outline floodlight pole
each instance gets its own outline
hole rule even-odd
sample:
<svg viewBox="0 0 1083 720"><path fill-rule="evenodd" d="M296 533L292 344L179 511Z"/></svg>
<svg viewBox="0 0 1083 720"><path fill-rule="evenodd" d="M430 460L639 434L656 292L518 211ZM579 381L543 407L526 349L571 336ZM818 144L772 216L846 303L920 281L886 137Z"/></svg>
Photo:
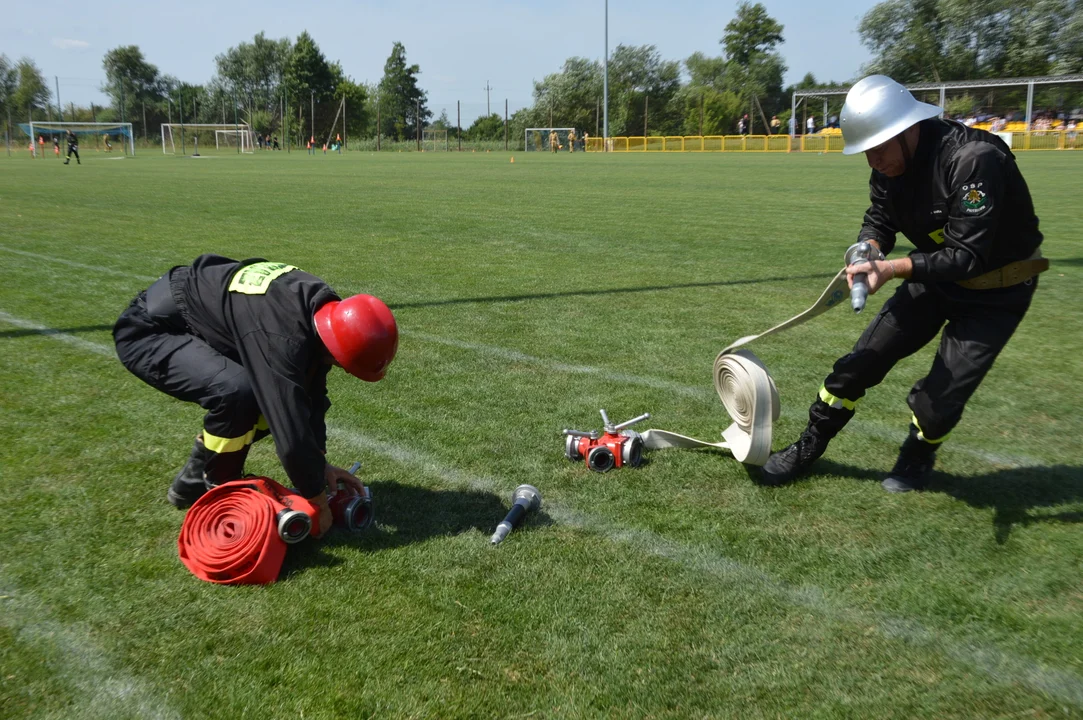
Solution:
<svg viewBox="0 0 1083 720"><path fill-rule="evenodd" d="M603 90L604 102L603 147L603 151L607 149L608 143L608 0L605 0L605 48L604 67Z"/></svg>
<svg viewBox="0 0 1083 720"><path fill-rule="evenodd" d="M509 147L508 136L508 101L506 98L505 105L505 120L504 124L505 134L505 151L508 151ZM10 147L9 149L9 155L10 153Z"/></svg>
<svg viewBox="0 0 1083 720"><path fill-rule="evenodd" d="M1030 82L1027 86L1027 96L1026 119L1026 130L1028 133L1031 129L1034 87L1034 83Z"/></svg>

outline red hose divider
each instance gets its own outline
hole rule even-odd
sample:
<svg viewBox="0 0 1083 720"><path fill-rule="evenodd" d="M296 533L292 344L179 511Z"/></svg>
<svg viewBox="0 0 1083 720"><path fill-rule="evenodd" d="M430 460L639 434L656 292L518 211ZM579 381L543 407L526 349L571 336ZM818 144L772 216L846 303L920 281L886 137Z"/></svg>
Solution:
<svg viewBox="0 0 1083 720"><path fill-rule="evenodd" d="M255 478L228 482L211 489L192 505L183 522L178 542L179 558L191 572L202 580L223 584L269 584L277 579L288 546L278 535L276 515L287 506L307 513L314 518L313 531L317 531L318 515L314 507L303 498L268 478Z"/></svg>

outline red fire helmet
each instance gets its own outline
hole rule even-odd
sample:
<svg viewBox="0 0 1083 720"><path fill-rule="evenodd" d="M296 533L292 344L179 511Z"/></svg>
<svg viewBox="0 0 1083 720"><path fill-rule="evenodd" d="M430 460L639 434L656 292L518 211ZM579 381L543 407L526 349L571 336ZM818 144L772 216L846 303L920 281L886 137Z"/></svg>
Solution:
<svg viewBox="0 0 1083 720"><path fill-rule="evenodd" d="M366 294L358 294L339 301L331 301L319 308L314 315L315 326L322 342L335 360L350 374L369 382L375 382L381 379L397 350L398 334L396 322L388 306L377 298Z"/></svg>

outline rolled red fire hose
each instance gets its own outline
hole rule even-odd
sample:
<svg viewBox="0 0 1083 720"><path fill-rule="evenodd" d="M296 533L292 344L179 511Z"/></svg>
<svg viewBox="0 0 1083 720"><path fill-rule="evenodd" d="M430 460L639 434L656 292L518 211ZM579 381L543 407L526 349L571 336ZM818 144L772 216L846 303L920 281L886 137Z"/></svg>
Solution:
<svg viewBox="0 0 1083 720"><path fill-rule="evenodd" d="M223 584L269 584L277 579L288 545L304 539L312 529L318 532L318 511L308 501L269 478L252 478L225 483L210 490L192 505L183 522L178 543L179 554L182 561L191 572L202 580Z"/></svg>

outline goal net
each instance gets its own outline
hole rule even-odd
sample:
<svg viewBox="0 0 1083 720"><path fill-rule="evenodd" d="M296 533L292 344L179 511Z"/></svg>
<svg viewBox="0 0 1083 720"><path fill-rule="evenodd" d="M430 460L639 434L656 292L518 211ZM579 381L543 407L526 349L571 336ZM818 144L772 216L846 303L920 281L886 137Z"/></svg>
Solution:
<svg viewBox="0 0 1083 720"><path fill-rule="evenodd" d="M51 148L54 137L59 141L62 154L66 154L66 144L65 137L69 130L79 138L80 153L93 149L135 155L134 136L131 123L59 122L35 121L18 125L37 145L40 151L39 139L43 139Z"/></svg>
<svg viewBox="0 0 1083 720"><path fill-rule="evenodd" d="M448 139L448 131L445 129L422 129L422 149L425 151L445 151L449 150Z"/></svg>
<svg viewBox="0 0 1083 720"><path fill-rule="evenodd" d="M569 151L569 134L574 128L526 128L525 133L525 151L554 151L554 145L552 141L552 133L556 133L555 151ZM581 150L579 145L582 141L580 132L575 132L577 145L576 150Z"/></svg>
<svg viewBox="0 0 1083 720"><path fill-rule="evenodd" d="M231 123L217 124L209 123L199 124L163 123L161 127L162 147L163 153L168 155L187 154L202 154L249 153L253 151L254 136L250 126L244 123Z"/></svg>

